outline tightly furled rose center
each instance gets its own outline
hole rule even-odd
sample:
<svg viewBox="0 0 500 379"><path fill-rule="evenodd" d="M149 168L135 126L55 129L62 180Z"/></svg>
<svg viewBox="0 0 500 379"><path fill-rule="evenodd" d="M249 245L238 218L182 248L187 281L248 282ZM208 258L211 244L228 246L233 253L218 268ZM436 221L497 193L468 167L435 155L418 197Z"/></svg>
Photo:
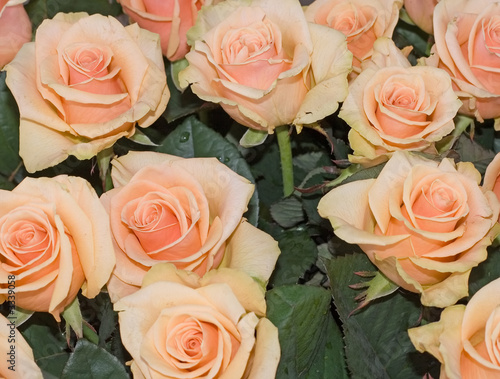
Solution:
<svg viewBox="0 0 500 379"><path fill-rule="evenodd" d="M37 258L42 260L42 256L51 246L51 236L53 236L52 227L44 214L36 213L27 209L19 209L6 216L5 221L0 221L2 224L1 228L3 259L4 263L23 265Z"/></svg>
<svg viewBox="0 0 500 379"><path fill-rule="evenodd" d="M292 61L282 49L282 37L280 29L276 25L263 15L261 20L244 27L231 29L217 35L215 38L221 41L220 46L221 54L219 58L221 71L218 73L227 79L243 85L264 90L270 87L278 77L280 73L291 68ZM252 74L248 71L243 72L240 66L245 66L254 73L258 72L259 75ZM218 60L218 52L213 52L215 60Z"/></svg>
<svg viewBox="0 0 500 379"><path fill-rule="evenodd" d="M352 40L361 34L369 30L373 25L377 16L377 10L370 6L357 6L351 3L341 3L331 8L331 9L327 15L325 21L326 25L341 32L346 35L348 41ZM322 20L318 17L317 23L322 24ZM371 49L371 45L366 47Z"/></svg>
<svg viewBox="0 0 500 379"><path fill-rule="evenodd" d="M414 74L406 74L402 75L395 75L383 83L374 87L374 96L377 103L377 108L375 112L375 120L372 121L379 130L390 135L398 136L403 138L410 137L422 132L431 122L427 120L434 109L431 103L424 81L420 75Z"/></svg>
<svg viewBox="0 0 500 379"><path fill-rule="evenodd" d="M121 214L122 222L132 230L145 252L155 259L172 260L181 259L190 255L201 247L200 237L195 236L198 232L198 222L200 218L200 213L195 195L186 188L174 187L160 191L147 192L144 196L132 200L123 206ZM180 248L170 251L162 251L177 244L181 244ZM187 249L181 245L183 241L190 242L190 248ZM131 192L135 192L137 188L132 185Z"/></svg>

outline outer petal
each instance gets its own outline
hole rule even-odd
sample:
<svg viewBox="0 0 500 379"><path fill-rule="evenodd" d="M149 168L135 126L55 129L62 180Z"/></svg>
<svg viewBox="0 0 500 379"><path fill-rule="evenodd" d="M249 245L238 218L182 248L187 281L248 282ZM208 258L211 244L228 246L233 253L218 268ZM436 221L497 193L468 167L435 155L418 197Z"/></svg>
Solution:
<svg viewBox="0 0 500 379"><path fill-rule="evenodd" d="M309 23L309 29L313 43L313 52L311 56L311 70L315 84L307 94L292 124L300 126L304 124L311 124L328 116L336 111L338 107L338 103L343 101L347 95L348 88L347 77L352 68L352 55L347 48L347 43L343 34L333 29L320 25ZM330 99L327 101L321 101L326 98Z"/></svg>

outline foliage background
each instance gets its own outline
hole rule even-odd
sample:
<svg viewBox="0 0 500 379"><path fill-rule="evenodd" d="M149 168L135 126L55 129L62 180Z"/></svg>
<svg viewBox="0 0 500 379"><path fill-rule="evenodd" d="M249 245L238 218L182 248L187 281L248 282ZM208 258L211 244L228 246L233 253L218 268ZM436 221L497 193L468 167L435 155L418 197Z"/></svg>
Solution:
<svg viewBox="0 0 500 379"><path fill-rule="evenodd" d="M427 373L439 377L439 363L430 355L417 353L407 336L407 329L439 318L439 309L421 307L417 295L400 290L373 302L361 310L351 313L358 305L355 298L362 291L348 286L369 280L354 273L376 270L357 246L348 245L334 237L329 223L318 216L316 207L325 189L315 189L325 182L335 179L348 164L347 125L334 114L321 122L330 137L331 144L319 133L306 129L299 135L292 133L295 185L304 191L296 190L291 197L283 199L279 153L276 141L271 135L262 146L246 149L237 144L246 129L233 121L216 105L203 103L188 90L181 94L173 85L169 76L171 99L163 116L152 126L142 131L158 146L144 146L123 138L114 147L115 153L121 155L130 150L152 150L187 157L214 157L256 184L256 191L245 217L278 240L282 253L270 281L267 296L269 318L279 329L282 355L277 378L421 378ZM73 335L66 333L65 323L57 324L49 314L36 314L18 328L33 349L37 364L41 367L46 378L128 378L131 374L125 363L130 357L121 344L116 315L106 292L93 299L79 298L85 322L84 338L77 341ZM5 83L5 71L0 76L0 188L10 190L28 175L18 154L18 137L19 115L16 104ZM56 13L83 11L115 16L125 22L126 18L115 0L30 0L26 7L35 29L45 18L52 18ZM476 124L473 132L462 134L447 155L458 160L473 162L482 173L494 155L495 134L491 123ZM96 159L81 161L71 157L60 164L31 176L79 175L90 181L99 194L106 190L100 180ZM427 53L430 45L429 35L400 20L393 38L399 47L414 45L410 58L413 62ZM500 277L500 254L498 246L489 248L489 259L471 272L470 295L494 278ZM345 181L376 177L382 168L378 167L358 171ZM170 63L165 60L166 70L170 76ZM8 309L4 303L1 313L8 314Z"/></svg>

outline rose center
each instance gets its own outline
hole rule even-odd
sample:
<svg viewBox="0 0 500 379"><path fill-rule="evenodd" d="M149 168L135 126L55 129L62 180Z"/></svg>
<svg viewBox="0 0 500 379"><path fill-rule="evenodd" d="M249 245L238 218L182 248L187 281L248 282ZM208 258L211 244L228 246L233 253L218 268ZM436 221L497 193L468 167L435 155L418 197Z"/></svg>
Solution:
<svg viewBox="0 0 500 379"><path fill-rule="evenodd" d="M223 64L236 64L243 63L249 60L255 59L258 55L260 59L270 58L278 53L281 47L275 44L276 38L275 38L273 25L265 18L262 22L256 23L249 26L228 31L224 37L222 43L223 48L222 53ZM267 52L271 55L261 56Z"/></svg>
<svg viewBox="0 0 500 379"><path fill-rule="evenodd" d="M482 26L486 49L491 53L499 55L500 51L500 16L496 15L487 20L482 20Z"/></svg>

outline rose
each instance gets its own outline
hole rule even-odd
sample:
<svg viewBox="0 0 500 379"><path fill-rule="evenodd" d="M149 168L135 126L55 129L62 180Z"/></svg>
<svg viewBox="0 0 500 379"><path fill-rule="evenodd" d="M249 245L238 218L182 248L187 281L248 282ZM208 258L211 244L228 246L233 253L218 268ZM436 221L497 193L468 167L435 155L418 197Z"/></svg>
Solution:
<svg viewBox="0 0 500 379"><path fill-rule="evenodd" d="M389 155L398 150L423 151L437 153L434 144L455 129L453 119L462 103L454 93L449 75L443 70L434 67L420 66L412 66L401 51L395 46L393 41L387 38L381 38L376 41L371 62L367 61L362 72L349 87L349 93L342 106L339 117L345 120L352 128L349 134L350 145L354 152L349 158L352 162L367 165L373 165L387 160Z"/></svg>
<svg viewBox="0 0 500 379"><path fill-rule="evenodd" d="M149 152L132 152L113 161L112 177L115 188L103 194L101 198L109 213L112 233L114 237L117 263L107 288L113 301L137 290L141 285L144 275L155 264L162 262L172 262L179 268L193 271L201 275L212 269L219 267L239 268L265 284L272 273L279 251L277 243L270 236L251 225L242 218L254 189L249 181L238 175L214 158L199 158L185 159L165 154Z"/></svg>
<svg viewBox="0 0 500 379"><path fill-rule="evenodd" d="M432 34L433 32L433 12L435 7L439 0L404 0L404 7L408 14L411 19L416 25L427 33Z"/></svg>
<svg viewBox="0 0 500 379"><path fill-rule="evenodd" d="M1 68L13 59L23 44L31 40L32 34L32 29L31 22L22 4L24 0L0 0L0 68Z"/></svg>
<svg viewBox="0 0 500 379"><path fill-rule="evenodd" d="M483 186L485 189L493 191L493 192L500 201L500 152L494 158L487 167L485 173L483 182Z"/></svg>
<svg viewBox="0 0 500 379"><path fill-rule="evenodd" d="M492 192L479 187L481 176L470 162L461 162L456 165L448 158L438 163L407 152L397 151L389 160L376 179L359 180L337 187L323 197L318 206L319 214L323 217L328 217L338 237L350 243L358 244L371 260L391 281L408 290L422 294L421 301L423 305L443 307L453 304L468 293L468 279L471 269L487 258L486 249L497 234L496 228L500 204Z"/></svg>
<svg viewBox="0 0 500 379"><path fill-rule="evenodd" d="M37 30L35 42L25 44L16 57L6 68L7 74L6 81L18 104L20 112L20 154L28 171L33 172L56 164L73 155L80 159L89 159L122 137L133 137L136 132L135 123L147 128L164 112L169 96L161 52L157 35L141 29L136 24L124 28L116 19L96 14L89 17L86 13L59 14L51 20L45 20Z"/></svg>
<svg viewBox="0 0 500 379"><path fill-rule="evenodd" d="M252 128L272 133L275 127L292 123L300 129L303 124L311 124L334 112L347 93L347 76L351 67L351 56L346 47L345 37L340 33L326 27L307 23L299 2L295 0L238 0L205 7L200 11L195 26L188 32L188 42L193 48L186 56L189 66L178 74L181 87L191 86L192 91L203 100L219 103L226 112L239 123ZM286 8L286 18L282 10Z"/></svg>
<svg viewBox="0 0 500 379"><path fill-rule="evenodd" d="M474 116L480 120L500 117L500 75L497 70L500 63L499 51L500 45L497 37L500 13L500 3L492 0L442 0L435 7L433 24L435 44L432 49L433 55L426 61L428 65L437 66L445 69L449 72L456 87L457 92L464 103L460 111L465 114Z"/></svg>
<svg viewBox="0 0 500 379"><path fill-rule="evenodd" d="M349 50L353 53L353 68L356 73L360 73L361 62L370 58L373 45L376 39L383 36L390 38L399 19L399 10L403 4L401 0L316 0L306 8L305 13L307 20L314 23L328 26L341 32L346 35Z"/></svg>
<svg viewBox="0 0 500 379"><path fill-rule="evenodd" d="M147 274L143 288L131 295L124 297L113 306L118 313L122 342L133 358L131 367L134 377L177 378L251 378L258 379L275 377L280 355L277 328L265 317L266 306L262 287L240 270L224 269L210 272L200 279L196 274L175 270L171 264L158 264Z"/></svg>
<svg viewBox="0 0 500 379"><path fill-rule="evenodd" d="M15 305L30 311L50 312L59 322L59 315L74 299L81 287L83 295L89 298L95 297L108 280L116 260L112 253L112 244L108 217L95 192L89 183L82 178L62 176L52 178L26 178L11 191L0 190L0 302L10 300L9 295L15 295Z"/></svg>
<svg viewBox="0 0 500 379"><path fill-rule="evenodd" d="M408 333L412 342L418 351L422 352L427 351L438 359L442 363L440 379L471 379L478 378L491 379L498 378L500 374L500 367L498 346L500 319L500 279L496 279L483 287L470 299L467 305L457 305L449 307L443 310L439 321L415 328L409 329Z"/></svg>
<svg viewBox="0 0 500 379"><path fill-rule="evenodd" d="M15 327L15 323L0 314L0 353L2 358L0 361L0 377L7 379L22 379L26 378L35 379L42 379L43 377L41 370L35 363L33 353L31 348L22 335Z"/></svg>
<svg viewBox="0 0 500 379"><path fill-rule="evenodd" d="M177 0L170 2L166 2L155 0L142 0L138 1L126 0L119 0L122 6L124 11L133 21L138 23L140 27L159 34L160 35L162 51L164 56L171 61L175 61L183 58L189 49L186 34L188 29L194 25L198 11L202 5L208 5L212 3L212 0L201 0L187 1Z"/></svg>

